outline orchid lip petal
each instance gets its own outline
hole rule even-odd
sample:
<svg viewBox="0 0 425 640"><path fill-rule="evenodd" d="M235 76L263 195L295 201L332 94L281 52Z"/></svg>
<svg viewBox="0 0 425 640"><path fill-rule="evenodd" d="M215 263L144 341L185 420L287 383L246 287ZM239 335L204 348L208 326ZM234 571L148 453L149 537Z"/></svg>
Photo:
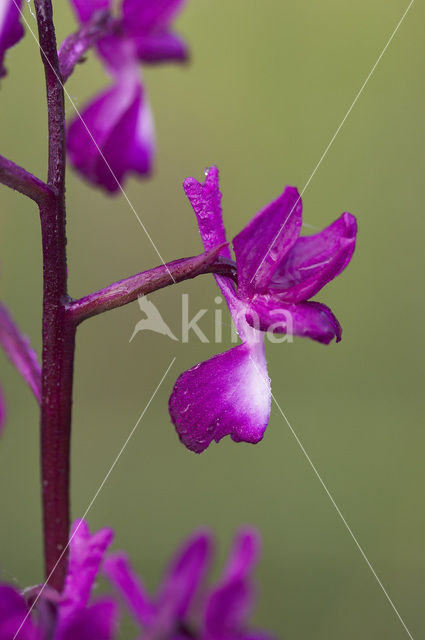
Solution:
<svg viewBox="0 0 425 640"><path fill-rule="evenodd" d="M169 402L170 415L182 442L191 450L197 453L204 451L214 439L217 443L228 434L236 442L256 443L262 439L270 416L271 393L264 352L264 341L254 344L244 343L195 366L181 375L176 383Z"/></svg>
<svg viewBox="0 0 425 640"><path fill-rule="evenodd" d="M87 106L81 115L73 120L68 129L68 150L71 162L76 169L91 183L102 187L111 193L119 191L127 174L134 171L143 176L150 173L154 151L154 137L152 116L147 101L146 94L137 76L132 73L121 79Z"/></svg>

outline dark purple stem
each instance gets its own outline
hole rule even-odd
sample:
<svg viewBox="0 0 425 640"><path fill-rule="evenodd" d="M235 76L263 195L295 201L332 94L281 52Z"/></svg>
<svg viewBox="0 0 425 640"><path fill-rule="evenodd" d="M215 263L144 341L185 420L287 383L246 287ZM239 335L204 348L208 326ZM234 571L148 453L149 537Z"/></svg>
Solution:
<svg viewBox="0 0 425 640"><path fill-rule="evenodd" d="M54 194L52 190L48 185L8 159L0 155L0 183L5 185L32 199L40 206L44 206L54 202Z"/></svg>
<svg viewBox="0 0 425 640"><path fill-rule="evenodd" d="M47 95L49 143L48 185L55 194L54 200L40 206L42 237L43 259L43 327L41 426L41 460L45 571L50 585L60 591L63 587L67 561L66 554L58 560L68 541L70 520L69 511L69 470L73 364L75 341L75 327L68 319L66 311L67 285L65 211L65 122L64 97L59 68L51 0L35 0L35 4L42 61L44 65Z"/></svg>
<svg viewBox="0 0 425 640"><path fill-rule="evenodd" d="M112 284L105 288L80 299L71 302L68 309L75 323L79 324L85 319L109 310L123 306L135 300L140 296L147 294L167 286L208 273L220 274L231 278L236 282L236 266L232 261L217 256L222 246L218 246L209 252L192 258L180 259L130 277Z"/></svg>

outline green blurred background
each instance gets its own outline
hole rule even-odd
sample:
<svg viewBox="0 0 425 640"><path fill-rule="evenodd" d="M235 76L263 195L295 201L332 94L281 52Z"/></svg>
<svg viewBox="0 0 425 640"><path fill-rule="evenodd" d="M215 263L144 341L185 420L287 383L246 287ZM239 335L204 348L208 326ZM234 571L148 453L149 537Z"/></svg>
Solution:
<svg viewBox="0 0 425 640"><path fill-rule="evenodd" d="M415 638L424 637L425 558L423 388L423 313L424 161L423 4L416 1L304 195L304 222L321 229L347 209L359 218L358 247L349 270L320 294L320 300L330 305L344 326L343 343L327 347L305 340L267 347L272 390ZM167 401L177 374L223 348L193 340L187 346L147 332L128 340L141 314L136 303L85 323L78 333L74 409L72 500L74 518L82 514L174 355L176 362L87 518L94 528L109 525L116 529L116 548L126 548L150 589L154 589L169 553L186 534L201 524L214 528L222 561L236 526L247 522L259 527L265 544L257 576L261 591L254 622L287 639L401 639L407 635L275 405L263 443L254 447L225 440L198 457L180 446L168 416ZM406 0L291 2L284 0L192 0L176 25L191 47L190 65L145 69L159 139L156 172L151 182L129 180L126 192L165 259L197 254L201 248L193 213L180 187L184 176L202 177L204 167L214 162L220 166L226 227L231 238L261 206L279 194L286 183L303 187L408 4ZM0 378L7 399L8 423L0 444L0 540L2 577L27 585L41 581L37 406L18 375L1 355ZM68 171L68 209L70 294L76 297L159 262L158 258L123 197L109 198L85 185ZM39 222L34 204L2 187L0 220L1 296L38 349L40 345L41 270ZM28 35L6 58L10 73L1 86L1 152L42 177L46 171L46 118L41 64L34 40ZM180 332L180 294L190 293L191 308L213 308L217 289L208 275L150 296L176 333ZM93 57L70 79L68 90L79 107L108 81ZM63 38L75 25L66 1L55 2L58 37ZM201 327L212 333L212 311ZM36 23L26 7L26 16L34 29Z"/></svg>

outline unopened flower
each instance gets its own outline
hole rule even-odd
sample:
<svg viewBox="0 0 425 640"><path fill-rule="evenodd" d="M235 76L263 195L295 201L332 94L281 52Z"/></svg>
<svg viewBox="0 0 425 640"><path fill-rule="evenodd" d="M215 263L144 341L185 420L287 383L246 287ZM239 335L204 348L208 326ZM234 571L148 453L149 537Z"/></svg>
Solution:
<svg viewBox="0 0 425 640"><path fill-rule="evenodd" d="M20 10L22 6L22 0L0 0L0 78L7 74L6 70L4 66L4 59L6 51L17 43L24 36L24 30L20 20Z"/></svg>
<svg viewBox="0 0 425 640"><path fill-rule="evenodd" d="M98 41L97 50L106 69L113 81L112 87L89 103L71 123L68 130L68 148L72 165L91 183L101 186L110 192L117 191L129 172L147 176L151 169L155 148L153 120L145 88L141 80L138 66L139 62L149 63L186 59L187 51L184 42L170 30L172 20L183 5L183 0L159 0L152 2L145 0L123 0L114 33L105 36ZM87 23L99 10L110 10L113 4L108 0L72 0L81 24Z"/></svg>
<svg viewBox="0 0 425 640"><path fill-rule="evenodd" d="M74 640L113 640L117 626L118 609L112 598L103 598L89 605L90 594L105 553L114 535L110 529L103 529L92 535L84 521L76 521L70 537L70 551L68 569L63 595L53 592L47 587L36 600L33 610L30 613L27 601L14 587L0 583L0 640Z"/></svg>
<svg viewBox="0 0 425 640"><path fill-rule="evenodd" d="M313 236L299 237L302 221L302 202L297 190L287 186L282 195L259 212L233 240L238 276L238 285L236 291L231 280L217 275L216 280L227 303L242 344L197 365L178 378L169 402L170 415L182 442L190 449L198 453L206 449L213 440L219 441L228 434L235 441L256 443L262 439L270 414L271 394L264 348L264 331L282 332L305 337L327 344L335 337L337 342L341 339L341 327L331 310L323 304L309 299L345 268L351 259L355 247L356 223L354 216L347 212L321 232ZM226 236L222 220L221 199L217 169L213 167L207 171L205 182L201 184L191 177L184 181L184 188L196 214L202 240L206 250L225 242ZM231 254L227 246L219 253L230 260Z"/></svg>
<svg viewBox="0 0 425 640"><path fill-rule="evenodd" d="M148 595L140 579L134 572L126 555L121 553L112 555L105 561L104 572L121 594L132 616L146 638L150 640L174 640L188 638L200 640L252 640L269 638L265 633L250 630L248 624L254 601L254 587L251 574L259 556L259 538L257 533L250 528L239 530L221 578L212 588L206 588L205 579L212 560L213 543L211 534L207 531L201 531L191 536L178 550L166 572L158 592L153 598Z"/></svg>

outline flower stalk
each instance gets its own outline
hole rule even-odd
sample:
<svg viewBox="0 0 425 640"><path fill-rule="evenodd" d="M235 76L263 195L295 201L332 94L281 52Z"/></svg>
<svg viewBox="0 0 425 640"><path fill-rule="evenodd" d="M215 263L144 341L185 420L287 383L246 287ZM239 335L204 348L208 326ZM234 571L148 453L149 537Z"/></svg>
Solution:
<svg viewBox="0 0 425 640"><path fill-rule="evenodd" d="M226 276L236 281L236 268L233 261L225 259L218 255L223 245L219 245L208 252L191 258L185 258L173 261L114 283L103 289L77 300L69 302L68 311L76 325L86 319L112 309L120 307L134 301L139 297L176 283L208 273L213 273Z"/></svg>
<svg viewBox="0 0 425 640"><path fill-rule="evenodd" d="M69 469L73 365L75 341L75 328L67 319L65 304L67 293L65 182L65 117L63 88L59 68L51 0L35 0L41 56L44 65L47 97L49 144L48 169L48 185L55 195L54 199L40 206L43 258L42 388L41 409L41 463L45 572L50 585L60 591L63 587L67 561L66 554L57 562L67 544L70 524L69 505Z"/></svg>

